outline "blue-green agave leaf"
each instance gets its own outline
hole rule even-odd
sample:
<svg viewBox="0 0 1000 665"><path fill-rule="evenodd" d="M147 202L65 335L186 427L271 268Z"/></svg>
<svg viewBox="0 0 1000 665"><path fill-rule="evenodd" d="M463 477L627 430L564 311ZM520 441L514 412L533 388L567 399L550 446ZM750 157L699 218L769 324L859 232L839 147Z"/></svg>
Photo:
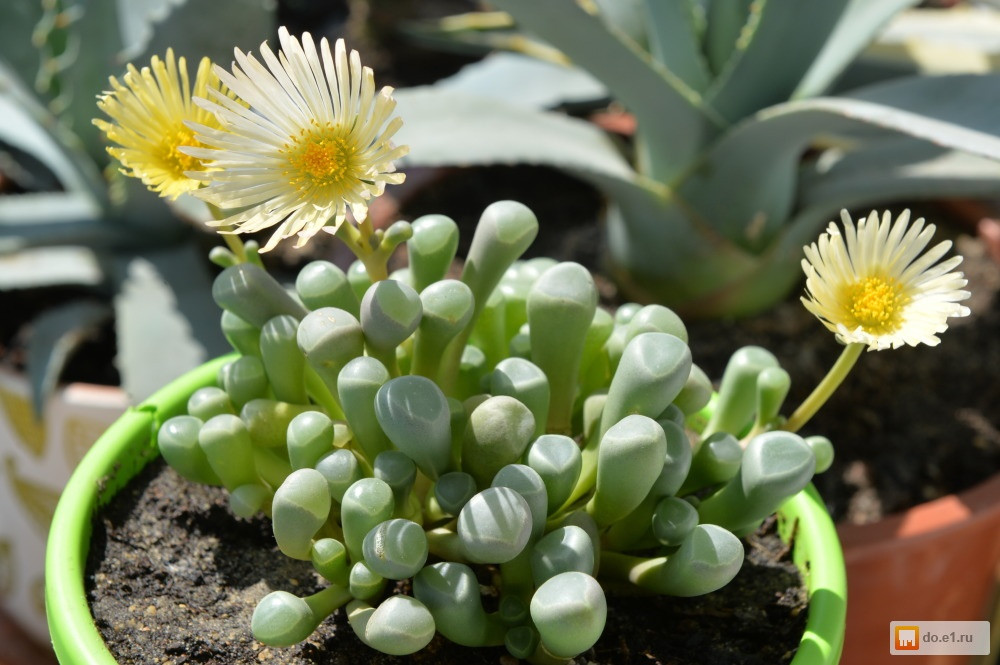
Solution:
<svg viewBox="0 0 1000 665"><path fill-rule="evenodd" d="M737 48L737 42L741 33L750 20L753 0L731 0L726 2L703 2L705 16L702 40L708 64L713 72L718 73L723 70Z"/></svg>
<svg viewBox="0 0 1000 665"><path fill-rule="evenodd" d="M693 89L701 93L708 87L711 77L705 57L701 49L701 38L696 0L681 0L670 2L664 2L660 0L645 0L649 51L656 59Z"/></svg>
<svg viewBox="0 0 1000 665"><path fill-rule="evenodd" d="M915 77L871 86L842 97L825 97L784 103L763 110L733 130L711 148L704 163L680 189L681 195L715 231L741 246L760 249L782 228L791 214L797 187L798 166L802 153L819 137L843 136L853 138L895 133L992 159L1000 159L1000 117L992 111L1000 105L1000 75L959 75L932 77Z"/></svg>
<svg viewBox="0 0 1000 665"><path fill-rule="evenodd" d="M639 132L647 144L670 147L640 155L640 171L665 182L685 168L702 147L717 131L720 120L703 102L700 96L679 77L651 57L647 51L619 30L589 12L575 0L496 0L493 4L511 14L522 28L538 35L566 54L573 63L594 75L637 117Z"/></svg>
<svg viewBox="0 0 1000 665"><path fill-rule="evenodd" d="M190 369L226 351L228 347L218 329L218 310L211 298L212 279L198 251L189 245L120 260L120 286L114 303L118 344L117 365L122 378L122 386L133 399L140 400L152 394L156 389Z"/></svg>
<svg viewBox="0 0 1000 665"><path fill-rule="evenodd" d="M261 42L273 38L277 23L277 4L272 0L213 0L209 2L190 0L144 0L140 2L118 2L123 34L137 34L128 32L129 25L147 25L143 38L130 40L127 36L125 58L148 60L154 54L163 55L169 47L179 56L185 56L192 73L201 57L208 57L214 62L228 69L233 60L233 49L258 52ZM224 32L225 38L220 40L220 30Z"/></svg>
<svg viewBox="0 0 1000 665"><path fill-rule="evenodd" d="M832 32L791 96L793 99L813 97L826 92L835 80L844 70L872 41L880 31L884 29L891 19L902 11L918 4L920 0L849 0Z"/></svg>
<svg viewBox="0 0 1000 665"><path fill-rule="evenodd" d="M40 64L40 56L32 42L32 34L44 13L42 2L11 2L5 4L3 21L0 21L0 60L5 61L10 68L23 81L32 82L37 74Z"/></svg>
<svg viewBox="0 0 1000 665"><path fill-rule="evenodd" d="M78 145L73 144L73 138L59 128L57 120L34 96L4 62L0 62L0 119L0 143L4 143L32 156L52 172L64 190L89 199L92 214L97 214L104 204L104 187L98 170Z"/></svg>
<svg viewBox="0 0 1000 665"><path fill-rule="evenodd" d="M819 52L849 0L824 0L820 2L804 2L800 0L756 0L751 5L748 18L735 43L735 49L707 92L705 101L718 113L731 123L761 109L788 99ZM737 4L713 2L711 6ZM709 27L714 17L709 14Z"/></svg>
<svg viewBox="0 0 1000 665"><path fill-rule="evenodd" d="M396 136L397 143L410 145L410 153L399 162L401 166L475 165L525 163L549 166L565 170L602 188L649 191L657 187L638 175L614 142L593 124L558 114L517 107L503 102L474 95L423 87L396 91L397 113L406 120Z"/></svg>
<svg viewBox="0 0 1000 665"><path fill-rule="evenodd" d="M31 332L27 345L27 370L31 388L32 402L36 418L40 418L47 400L54 391L62 371L75 349L94 335L100 327L112 314L111 308L104 303L88 300L80 300L56 307L46 311L31 322Z"/></svg>
<svg viewBox="0 0 1000 665"><path fill-rule="evenodd" d="M586 72L570 65L551 62L518 53L497 52L463 68L456 74L436 82L433 87L446 90L452 90L500 100L511 105L538 109L555 107L564 104L580 104L608 98L606 87Z"/></svg>
<svg viewBox="0 0 1000 665"><path fill-rule="evenodd" d="M8 254L0 253L0 290L7 290L71 284L93 286L99 284L103 278L103 272L97 255L88 248L76 246L63 246L25 249L21 248Z"/></svg>
<svg viewBox="0 0 1000 665"><path fill-rule="evenodd" d="M828 150L819 161L803 172L800 181L799 209L825 208L835 213L840 209L888 201L927 199L940 197L985 196L995 194L1000 183L1000 161L940 147L927 142L915 142L906 137L891 137L863 149L839 154L835 149Z"/></svg>

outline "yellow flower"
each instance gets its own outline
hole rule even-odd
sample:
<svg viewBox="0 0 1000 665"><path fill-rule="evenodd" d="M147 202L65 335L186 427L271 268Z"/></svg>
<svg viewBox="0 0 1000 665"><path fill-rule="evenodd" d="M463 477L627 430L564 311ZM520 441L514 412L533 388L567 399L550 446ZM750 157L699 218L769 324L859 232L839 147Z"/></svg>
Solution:
<svg viewBox="0 0 1000 665"><path fill-rule="evenodd" d="M98 96L98 108L111 118L112 123L98 118L93 121L119 147L109 147L108 152L120 162L124 174L141 179L149 189L171 199L200 187L202 182L191 177L192 173L207 171L211 168L199 158L186 154L180 150L180 146L198 146L193 130L186 125L187 120L214 127L218 125L214 115L192 104L192 95L207 96L209 90L219 92L220 84L207 57L200 60L193 89L190 85L185 58L175 59L172 49L168 49L164 61L154 55L149 66L139 70L130 63L122 82L110 76L112 90Z"/></svg>
<svg viewBox="0 0 1000 665"><path fill-rule="evenodd" d="M959 255L938 263L951 247L951 241L944 241L923 252L935 231L935 225L925 225L922 217L910 225L908 209L891 224L891 214L885 211L880 222L875 212L859 221L856 229L847 211L842 211L843 233L833 222L817 242L804 248L806 258L801 262L807 277L807 296L801 301L843 344L864 344L871 350L940 343L937 335L947 330L947 318L967 316L970 309L958 303L971 295L963 289L967 283L961 272L951 272L963 259Z"/></svg>
<svg viewBox="0 0 1000 665"><path fill-rule="evenodd" d="M366 219L368 200L382 193L386 184L403 182L403 174L395 173L394 160L406 154L408 148L391 146L390 139L402 124L400 117L389 118L395 106L389 86L376 93L372 69L362 66L357 51L348 53L342 39L337 41L332 53L327 39L321 40L318 48L309 33L303 33L301 43L283 27L278 31L281 48L276 56L265 42L260 49L263 64L252 56L236 50L232 74L216 66L217 75L236 94L237 102L213 92L210 99L195 102L215 113L223 126L219 129L196 125L198 139L207 147L186 149L187 154L212 161L220 171L194 175L208 184L197 195L220 209L241 209L212 225L234 228L237 233L255 232L273 226L278 226L262 251L270 250L282 239L298 236L298 247L322 229L333 234L346 221L348 208L358 224Z"/></svg>

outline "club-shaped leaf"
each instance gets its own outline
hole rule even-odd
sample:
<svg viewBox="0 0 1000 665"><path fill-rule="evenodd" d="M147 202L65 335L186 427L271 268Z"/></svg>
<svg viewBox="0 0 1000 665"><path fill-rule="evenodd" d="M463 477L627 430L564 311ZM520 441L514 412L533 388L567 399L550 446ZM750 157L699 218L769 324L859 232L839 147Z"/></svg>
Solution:
<svg viewBox="0 0 1000 665"><path fill-rule="evenodd" d="M815 472L816 460L811 448L800 436L790 432L772 431L756 436L747 444L739 474L715 494L703 500L698 507L701 523L722 525L740 536L757 528L761 520L771 514L788 498L804 488Z"/></svg>
<svg viewBox="0 0 1000 665"><path fill-rule="evenodd" d="M594 317L598 296L595 284L589 271L578 263L564 262L545 271L531 287L526 302L532 360L548 377L550 400L546 430L555 433L568 433L578 388L577 381L585 339Z"/></svg>
<svg viewBox="0 0 1000 665"><path fill-rule="evenodd" d="M347 490L357 481L361 479L363 474L357 459L351 451L344 449L337 449L325 455L316 463L315 467L326 479L331 497L339 503L343 502Z"/></svg>
<svg viewBox="0 0 1000 665"><path fill-rule="evenodd" d="M450 515L458 515L464 506L477 492L475 479L469 474L461 471L454 471L442 475L436 482L434 487L435 497L443 510Z"/></svg>
<svg viewBox="0 0 1000 665"><path fill-rule="evenodd" d="M268 320L261 329L260 340L260 355L268 381L277 399L286 402L302 404L308 403L304 377L305 359L296 341L299 322L295 317L288 315L281 315Z"/></svg>
<svg viewBox="0 0 1000 665"><path fill-rule="evenodd" d="M521 464L509 464L500 469L492 481L492 487L507 487L516 491L524 498L528 505L531 514L532 530L532 537L537 538L541 536L546 526L547 506L547 494L545 485L540 475L531 467Z"/></svg>
<svg viewBox="0 0 1000 665"><path fill-rule="evenodd" d="M298 296L309 309L314 310L324 307L334 307L350 312L356 317L360 315L360 304L352 289L345 273L333 263L321 260L316 260L302 267L296 277L295 286Z"/></svg>
<svg viewBox="0 0 1000 665"><path fill-rule="evenodd" d="M419 217L412 222L413 235L407 242L409 265L413 279L413 286L418 292L422 292L430 285L443 279L450 268L458 248L459 232L457 224L450 218L444 215L431 214Z"/></svg>
<svg viewBox="0 0 1000 665"><path fill-rule="evenodd" d="M378 525L365 536L363 543L363 551L366 565L375 573L387 579L401 580L412 577L424 567L428 554L428 543L424 530L417 524L407 519L392 519Z"/></svg>
<svg viewBox="0 0 1000 665"><path fill-rule="evenodd" d="M535 435L540 437L545 431L545 424L548 417L550 401L550 384L546 374L537 364L522 358L503 358L495 367L489 378L489 393L493 395L505 395L513 397L529 408L535 420Z"/></svg>
<svg viewBox="0 0 1000 665"><path fill-rule="evenodd" d="M609 388L608 397L601 420L601 435L628 414L641 414L654 419L674 400L684 386L690 373L691 361L690 350L684 342L676 336L666 333L649 332L637 335L626 346Z"/></svg>
<svg viewBox="0 0 1000 665"><path fill-rule="evenodd" d="M295 559L308 561L311 559L312 539L327 520L332 503L326 478L318 470L305 468L293 471L277 489L272 502L272 526L277 546L285 555Z"/></svg>
<svg viewBox="0 0 1000 665"><path fill-rule="evenodd" d="M535 424L533 414L524 404L509 396L490 396L471 412L463 434L462 455L462 469L472 475L480 487L487 487L500 469L508 464L514 463L520 458L534 434Z"/></svg>
<svg viewBox="0 0 1000 665"><path fill-rule="evenodd" d="M347 605L347 610L350 624L359 638L369 646L390 655L401 656L411 654L425 647L433 637L435 632L435 622L429 610L415 598L403 595L393 595L386 599L376 608L355 600Z"/></svg>
<svg viewBox="0 0 1000 665"><path fill-rule="evenodd" d="M157 445L164 460L182 476L194 482L212 485L219 485L221 481L213 470L204 452L199 444L199 434L203 421L193 415L179 415L171 418L162 424L157 434Z"/></svg>
<svg viewBox="0 0 1000 665"><path fill-rule="evenodd" d="M551 513L562 505L569 496L578 479L582 466L582 459L579 445L568 436L555 434L544 434L536 439L529 447L526 458L527 464L539 474L545 484L548 499L547 512Z"/></svg>
<svg viewBox="0 0 1000 665"><path fill-rule="evenodd" d="M660 475L667 452L666 436L662 427L649 417L635 414L624 418L610 428L601 439L598 452L596 490L588 506L588 510L599 526L606 526L625 516L640 504Z"/></svg>
<svg viewBox="0 0 1000 665"><path fill-rule="evenodd" d="M354 442L369 460L374 460L378 454L391 447L391 443L379 423L376 413L376 396L385 383L391 378L389 372L378 359L368 356L359 356L348 361L340 371L337 380L337 394L354 438Z"/></svg>
<svg viewBox="0 0 1000 665"><path fill-rule="evenodd" d="M334 429L333 423L327 414L320 411L307 411L295 416L289 423L286 429L287 434L286 438L289 461L293 469L314 467L322 456L333 451Z"/></svg>
<svg viewBox="0 0 1000 665"><path fill-rule="evenodd" d="M530 605L531 617L545 646L553 655L563 658L572 658L592 647L603 632L607 616L607 602L601 585L590 575L575 570L555 575L540 586L532 597Z"/></svg>
<svg viewBox="0 0 1000 665"><path fill-rule="evenodd" d="M533 547L531 557L532 576L536 586L541 586L544 582L558 574L570 571L575 571L591 575L595 574L595 559L593 546L589 536L581 527L568 525L553 530L540 539Z"/></svg>
<svg viewBox="0 0 1000 665"><path fill-rule="evenodd" d="M387 382L378 390L375 400L375 412L382 429L397 448L412 459L417 466L428 478L435 479L447 470L451 457L451 415L447 400L440 388L432 381L423 376L410 375L395 378Z"/></svg>
<svg viewBox="0 0 1000 665"><path fill-rule="evenodd" d="M356 563L363 561L363 540L371 529L392 517L394 505L393 491L388 484L378 478L361 478L352 484L344 494L341 503L341 523L344 534L344 542L352 561Z"/></svg>
<svg viewBox="0 0 1000 665"><path fill-rule="evenodd" d="M437 630L450 641L465 646L492 646L502 643L506 627L496 614L487 614L483 608L479 582L473 570L465 564L446 561L426 566L413 578L413 595L426 606L433 616Z"/></svg>
<svg viewBox="0 0 1000 665"><path fill-rule="evenodd" d="M474 563L505 563L520 554L529 540L532 530L532 515L528 503L518 492L506 487L490 487L473 496L462 509L458 519L457 530L466 557Z"/></svg>

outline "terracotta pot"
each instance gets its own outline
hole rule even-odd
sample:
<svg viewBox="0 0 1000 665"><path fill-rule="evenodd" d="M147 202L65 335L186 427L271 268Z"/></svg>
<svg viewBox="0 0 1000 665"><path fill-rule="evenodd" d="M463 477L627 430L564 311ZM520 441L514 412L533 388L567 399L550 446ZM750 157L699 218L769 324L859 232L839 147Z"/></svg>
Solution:
<svg viewBox="0 0 1000 665"><path fill-rule="evenodd" d="M889 621L988 620L1000 557L1000 472L986 481L960 494L946 496L869 525L838 525L838 531L844 549L850 601L843 661L847 665L862 663L869 665L897 663L898 659L889 654ZM973 661L970 656L923 656L919 662L931 665L967 665Z"/></svg>
<svg viewBox="0 0 1000 665"><path fill-rule="evenodd" d="M184 412L188 397L197 388L214 383L220 367L234 356L226 356L208 363L176 380L138 407L130 409L109 428L82 461L70 479L56 509L47 548L45 598L53 646L61 665L115 665L115 659L106 647L91 614L83 584L94 513L159 453L150 437L167 418ZM834 665L838 662L844 634L845 596L844 564L833 523L814 487L809 487L785 502L778 512L780 537L792 541L792 558L803 572L810 598L808 624L791 665Z"/></svg>
<svg viewBox="0 0 1000 665"><path fill-rule="evenodd" d="M60 387L46 403L41 419L36 419L30 400L30 383L24 375L0 370L0 602L5 612L32 636L42 642L48 641L43 595L44 551L49 526L58 497L74 468L100 434L124 411L128 403L125 393L118 388L82 383L73 383Z"/></svg>

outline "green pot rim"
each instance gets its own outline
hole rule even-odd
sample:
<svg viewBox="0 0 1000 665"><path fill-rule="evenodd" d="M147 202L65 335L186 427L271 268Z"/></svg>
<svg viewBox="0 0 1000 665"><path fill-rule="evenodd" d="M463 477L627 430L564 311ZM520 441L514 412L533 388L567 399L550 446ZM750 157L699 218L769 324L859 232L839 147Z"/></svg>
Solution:
<svg viewBox="0 0 1000 665"><path fill-rule="evenodd" d="M232 354L215 359L175 380L138 406L129 409L97 441L72 474L60 498L50 528L45 561L45 601L50 634L56 655L61 665L118 665L93 622L83 582L94 513L158 454L152 436L164 420L184 412L189 395L201 386L214 385L220 367L236 356ZM839 660L844 638L846 607L846 575L842 550L833 523L813 485L787 501L779 511L779 531L784 540L794 535L793 559L805 576L811 602L806 629L792 665L835 665Z"/></svg>

